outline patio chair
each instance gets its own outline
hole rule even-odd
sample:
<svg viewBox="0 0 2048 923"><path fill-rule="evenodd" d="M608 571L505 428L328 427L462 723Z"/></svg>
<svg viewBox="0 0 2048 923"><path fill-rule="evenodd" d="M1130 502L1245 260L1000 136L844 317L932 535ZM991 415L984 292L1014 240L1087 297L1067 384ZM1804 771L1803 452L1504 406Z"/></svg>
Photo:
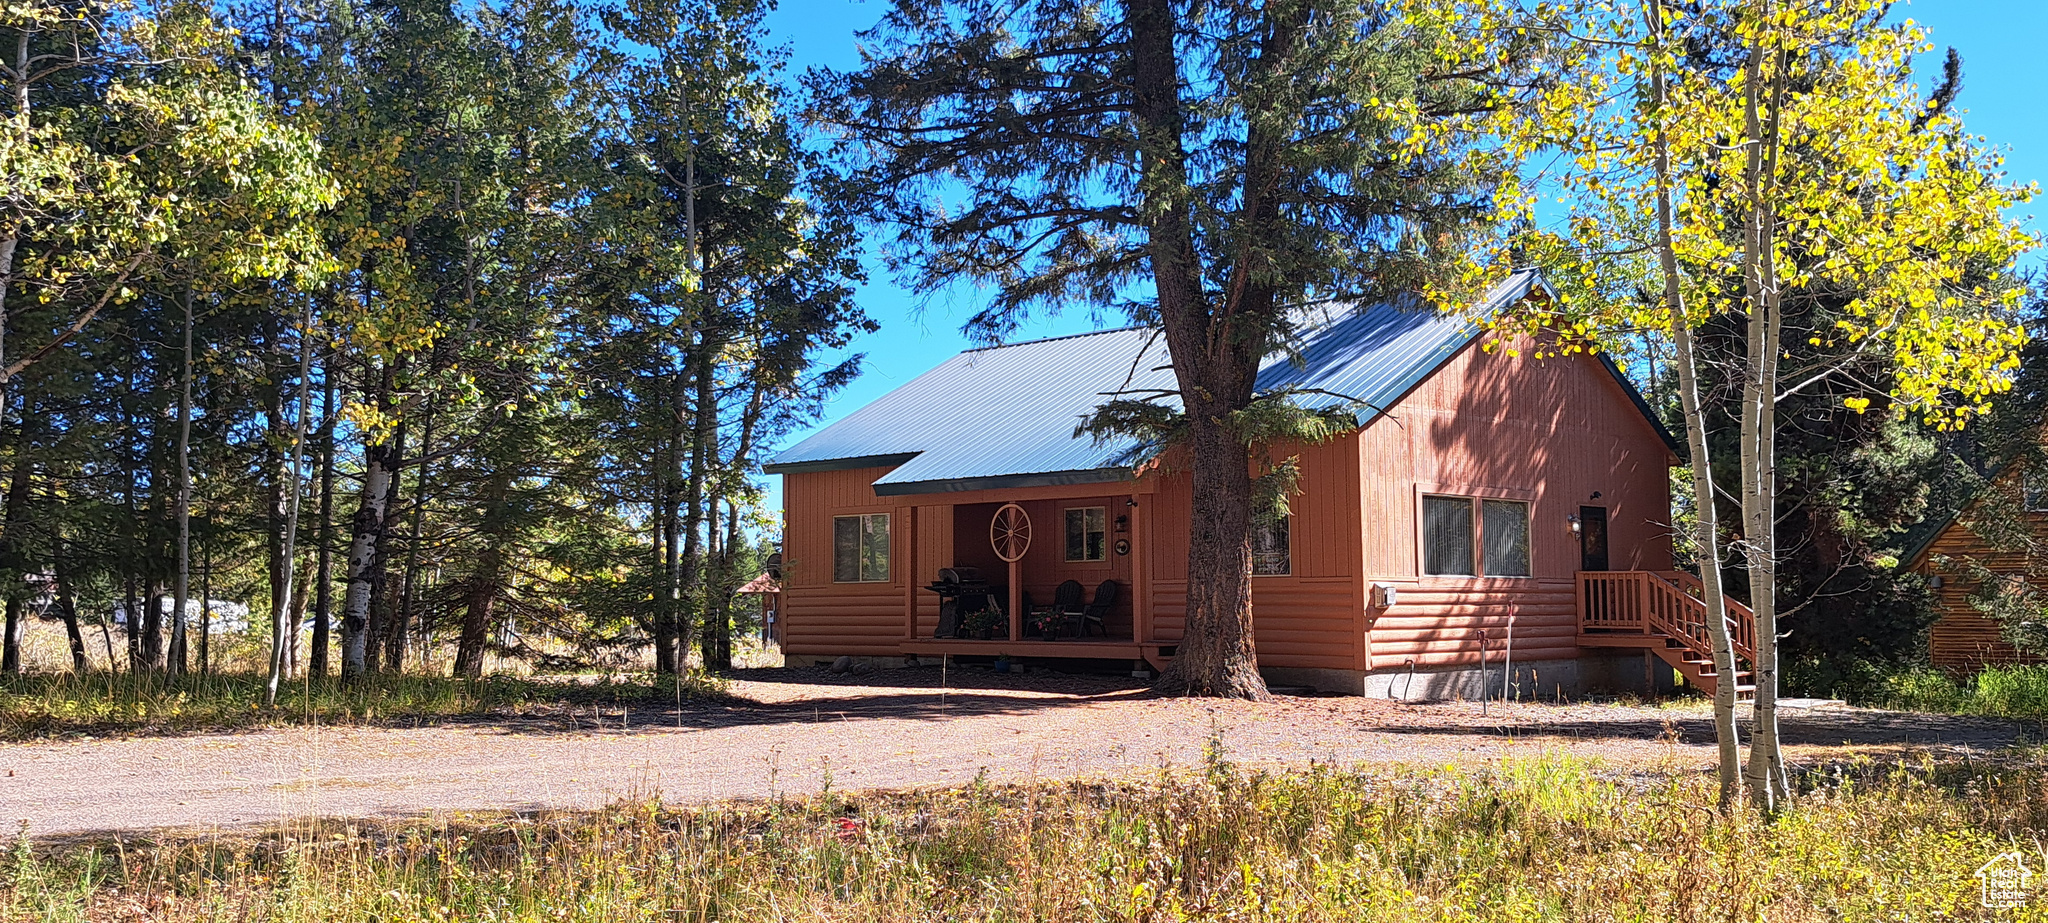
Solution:
<svg viewBox="0 0 2048 923"><path fill-rule="evenodd" d="M1103 636L1107 637L1106 618L1116 601L1120 586L1115 580L1107 580L1098 585L1093 599L1080 613L1080 635L1085 637L1088 627L1092 625Z"/></svg>
<svg viewBox="0 0 2048 923"><path fill-rule="evenodd" d="M1076 637L1080 637L1084 629L1085 608L1084 603L1084 588L1078 581L1070 579L1060 584L1056 589L1053 603L1051 610L1059 616L1059 623L1063 628L1070 627Z"/></svg>

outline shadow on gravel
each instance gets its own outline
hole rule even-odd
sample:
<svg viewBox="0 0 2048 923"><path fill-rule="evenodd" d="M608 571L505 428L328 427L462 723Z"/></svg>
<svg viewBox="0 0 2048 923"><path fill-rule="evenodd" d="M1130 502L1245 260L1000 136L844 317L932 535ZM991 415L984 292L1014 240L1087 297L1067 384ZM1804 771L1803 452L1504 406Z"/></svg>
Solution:
<svg viewBox="0 0 2048 923"><path fill-rule="evenodd" d="M357 708L375 707L378 713L314 718L284 703L278 711L260 714L253 707L218 721L200 714L164 719L93 720L74 717L42 721L9 721L0 713L0 744L134 737L165 738L248 734L283 728L312 726L381 728L466 727L520 734L561 734L706 729L734 726L852 720L856 718L936 718L1029 713L1086 703L1148 696L1145 683L1125 677L1058 673L996 674L984 668L941 670L937 665L838 675L818 668L748 669L725 677L752 684L804 686L825 693L800 700L763 702L727 692L718 681L686 681L675 693L662 689L660 678L640 678L627 683L592 682L573 678L512 680L529 699L505 705L485 705L473 711L410 711L399 699L381 700L374 688ZM448 679L405 677L400 680L460 685Z"/></svg>
<svg viewBox="0 0 2048 923"><path fill-rule="evenodd" d="M441 723L476 728L500 727L507 733L531 734L608 732L621 733L704 730L732 727L890 719L937 720L1005 715L1026 715L1065 708L1155 698L1145 683L1125 678L1055 674L1009 675L951 671L942 679L936 668L910 668L859 674L836 675L813 669L772 669L739 671L732 677L754 683L784 683L832 690L833 696L763 703L736 696L722 702L684 702L679 711L674 703L651 698L619 708L573 713L452 718Z"/></svg>

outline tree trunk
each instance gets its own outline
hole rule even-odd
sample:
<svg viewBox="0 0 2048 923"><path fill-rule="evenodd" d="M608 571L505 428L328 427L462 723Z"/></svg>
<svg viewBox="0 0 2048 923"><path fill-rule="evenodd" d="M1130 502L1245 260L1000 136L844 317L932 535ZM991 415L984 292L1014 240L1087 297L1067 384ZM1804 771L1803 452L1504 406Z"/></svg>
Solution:
<svg viewBox="0 0 2048 923"><path fill-rule="evenodd" d="M309 668L310 675L323 678L328 674L332 631L332 585L333 501L335 470L335 408L336 396L334 356L330 354L323 369L322 430L315 587L316 598Z"/></svg>
<svg viewBox="0 0 2048 923"><path fill-rule="evenodd" d="M0 674L19 675L23 673L23 648L26 621L23 594L10 586L4 607L4 626L0 626L0 631L4 631L4 635L0 635Z"/></svg>
<svg viewBox="0 0 2048 923"><path fill-rule="evenodd" d="M671 549L672 545L672 504L667 465L671 457L666 447L667 441L662 439L655 452L656 480L654 503L655 514L652 518L655 586L649 629L656 672L673 672L673 665L676 661L672 625L673 618Z"/></svg>
<svg viewBox="0 0 2048 923"><path fill-rule="evenodd" d="M453 671L455 675L476 678L481 676L495 602L504 591L506 534L505 527L511 522L505 507L517 467L503 464L491 476L483 492L486 507L482 537L483 549L468 583L464 598L464 615L460 628Z"/></svg>
<svg viewBox="0 0 2048 923"><path fill-rule="evenodd" d="M346 680L360 679L370 668L370 617L377 584L377 566L380 559L397 453L389 437L364 444L364 475L357 509L351 522L351 540L346 565L342 626L343 645L341 675ZM387 411L394 373L388 368L379 372L373 401Z"/></svg>
<svg viewBox="0 0 2048 923"><path fill-rule="evenodd" d="M192 407L193 347L193 291L188 284L182 292L183 330L178 414L179 430L177 453L178 476L176 485L175 512L178 532L177 567L174 584L169 661L169 673L182 676L187 670L187 608L190 597L190 539L191 473L189 460Z"/></svg>
<svg viewBox="0 0 2048 923"><path fill-rule="evenodd" d="M290 428L284 409L286 387L282 370L275 370L274 380L265 385L263 398L266 427L263 452L266 572L268 580L272 655L269 659L271 663L286 665L284 654L291 596L290 576L291 564L286 555L287 497L286 483L293 473L287 469L288 457L285 444L289 438ZM282 343L281 325L273 317L264 321L269 330L269 348L278 350Z"/></svg>
<svg viewBox="0 0 2048 923"><path fill-rule="evenodd" d="M132 361L125 373L121 405L123 444L129 453L122 459L124 479L122 492L126 528L118 540L124 552L121 563L124 609L124 637L131 675L139 674L143 668L140 630L143 618L138 597L137 567L142 556L139 538L143 527L136 508L136 468L139 460L133 453L132 438L134 431L132 404L135 391L135 370Z"/></svg>
<svg viewBox="0 0 2048 923"><path fill-rule="evenodd" d="M418 468L412 505L412 520L408 542L396 628L388 642L387 661L395 668L402 669L408 647L409 632L417 631L421 621L415 611L416 589L430 466L426 459L434 450L434 417L430 408L426 413L421 443L417 453L422 459Z"/></svg>
<svg viewBox="0 0 2048 923"><path fill-rule="evenodd" d="M131 675L139 673L143 669L140 644L140 627L142 618L135 574L130 570L124 570L123 578L124 630L125 647L129 660L129 671Z"/></svg>
<svg viewBox="0 0 2048 923"><path fill-rule="evenodd" d="M200 617L199 671L203 676L211 673L210 644L212 616L211 603L211 578L212 574L211 543L203 543L200 585Z"/></svg>
<svg viewBox="0 0 2048 923"><path fill-rule="evenodd" d="M75 675L83 676L90 668L77 609L75 587L71 577L69 555L60 525L53 526L52 566L57 609L65 628ZM112 651L109 647L110 671ZM52 516L53 524L59 521ZM51 506L55 507L55 496Z"/></svg>
<svg viewBox="0 0 2048 923"><path fill-rule="evenodd" d="M1748 200L1745 227L1744 281L1747 309L1747 352L1741 418L1741 499L1746 557L1755 623L1755 693L1751 745L1745 776L1753 805L1765 812L1774 812L1789 793L1781 754L1775 709L1777 688L1775 407L1781 334L1775 268L1775 175L1779 117L1785 75L1781 54L1768 81L1772 100L1763 101L1765 52L1761 36L1754 38L1746 64L1745 121L1747 138L1744 181Z"/></svg>
<svg viewBox="0 0 2048 923"><path fill-rule="evenodd" d="M1693 331L1684 297L1673 239L1672 168L1664 120L1667 89L1661 65L1654 57L1649 76L1659 129L1653 141L1656 184L1657 250L1671 337L1675 347L1675 362L1688 444L1689 464L1696 499L1696 545L1713 660L1718 678L1712 704L1718 751L1717 776L1721 811L1728 811L1740 793L1740 733L1735 720L1737 663L1733 649L1721 569L1718 514ZM1649 0L1645 18L1660 50L1665 39L1662 0Z"/></svg>
<svg viewBox="0 0 2048 923"><path fill-rule="evenodd" d="M296 662L296 615L294 573L301 503L301 472L310 405L312 343L314 338L312 301L307 300L301 316L298 338L297 399L281 474L281 494L287 498L279 531L282 541L277 554L282 566L272 571L273 579L282 586L282 598L277 598L273 587L274 608L272 612L270 665L267 678L265 704L274 706L281 683L292 675Z"/></svg>
<svg viewBox="0 0 2048 923"><path fill-rule="evenodd" d="M658 665L659 672L679 675L687 671L687 612L683 594L686 555L683 535L686 482L682 474L684 459L683 420L687 413L684 391L686 384L684 374L672 375L668 467L664 472L666 501L663 516L667 538L662 598L666 648L670 657Z"/></svg>
<svg viewBox="0 0 2048 923"><path fill-rule="evenodd" d="M403 513L402 473L405 466L403 460L408 443L407 423L402 419L397 427L392 446L392 477L386 482L385 517L377 556L373 564L373 609L370 620L374 649L370 653L371 668L380 671L402 669L403 660L390 657L393 633L399 631L396 587L389 581L394 550L392 543Z"/></svg>
<svg viewBox="0 0 2048 923"><path fill-rule="evenodd" d="M465 594L465 607L453 671L455 675L472 679L481 678L484 656L495 602L502 591L497 575L499 570L496 553L487 549L485 561L479 563L480 570Z"/></svg>
<svg viewBox="0 0 2048 923"><path fill-rule="evenodd" d="M5 627L0 629L0 673L19 675L23 670L23 645L26 617L24 609L27 566L23 532L28 518L27 511L32 471L27 444L27 428L25 424L19 431L22 437L10 486L7 492L4 531L0 531L0 580L6 581L0 589L5 595Z"/></svg>
<svg viewBox="0 0 2048 923"><path fill-rule="evenodd" d="M713 504L722 498L727 507L725 527L718 557L718 568L710 603L713 610L712 625L717 629L703 649L706 669L724 671L732 670L733 630L732 597L745 578L736 572L742 537L740 529L739 485L722 481ZM751 468L755 434L765 407L765 390L757 374L747 403L742 412L735 448L724 469L734 477Z"/></svg>
<svg viewBox="0 0 2048 923"><path fill-rule="evenodd" d="M7 308L21 229L20 225L11 223L4 231L0 231L0 427L5 425L12 381L7 369L6 335L9 317ZM30 91L31 29L16 29L14 54L11 69L15 79L9 93L14 110L10 115L17 138L28 138L32 132L31 111L32 97Z"/></svg>
<svg viewBox="0 0 2048 923"><path fill-rule="evenodd" d="M1185 634L1157 687L1172 693L1256 699L1269 696L1257 668L1250 608L1250 514L1252 489L1247 450L1228 428L1228 415L1248 402L1264 340L1256 331L1234 330L1212 317L1204 298L1188 203L1184 108L1181 103L1174 4L1169 0L1133 0L1129 7L1134 112L1141 156L1140 189L1148 219L1148 256L1162 322L1186 414L1186 448L1191 458L1194 495L1199 498L1191 514Z"/></svg>
<svg viewBox="0 0 2048 923"><path fill-rule="evenodd" d="M704 581L706 562L704 534L718 525L707 513L707 480L717 452L718 406L716 392L716 357L723 343L706 331L691 364L695 395L692 404L693 423L683 508L681 563L678 579L678 597L683 608L677 626L684 633L676 640L679 653L692 647L690 634L709 630ZM682 672L682 664L678 664L676 672Z"/></svg>

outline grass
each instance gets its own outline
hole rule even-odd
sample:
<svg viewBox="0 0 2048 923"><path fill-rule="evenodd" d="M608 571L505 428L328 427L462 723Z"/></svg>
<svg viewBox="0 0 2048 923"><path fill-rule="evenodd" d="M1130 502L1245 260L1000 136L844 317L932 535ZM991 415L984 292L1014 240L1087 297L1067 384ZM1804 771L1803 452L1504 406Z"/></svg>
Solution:
<svg viewBox="0 0 2048 923"><path fill-rule="evenodd" d="M2019 666L1991 666L1963 679L1929 667L1894 673L1883 677L1879 688L1871 697L1872 703L1895 709L2048 721L2048 665L2023 665Z"/></svg>
<svg viewBox="0 0 2048 923"><path fill-rule="evenodd" d="M287 682L275 707L263 707L265 681L260 675L243 673L182 676L111 674L34 674L0 678L0 742L59 736L171 733L301 723L346 724L406 722L466 716L511 715L622 705L673 706L678 688L655 678L532 678L497 675L474 681L432 676L377 674L348 685L335 679ZM679 694L696 700L723 694L715 680L684 679Z"/></svg>
<svg viewBox="0 0 2048 923"><path fill-rule="evenodd" d="M1351 771L1325 767L1264 775L1215 760L1206 771L1113 781L821 797L686 809L632 802L599 813L389 825L306 821L242 837L43 849L23 841L0 865L0 920L559 921L1405 920L1887 920L1980 919L1974 870L2002 849L2039 850L2035 832L2048 825L2048 789L2039 767L1991 774L1951 767L1873 768L1816 780L1794 809L1769 824L1748 816L1716 820L1704 778L1614 776L1587 764L1550 757L1479 770ZM2048 919L2048 900L2007 919Z"/></svg>

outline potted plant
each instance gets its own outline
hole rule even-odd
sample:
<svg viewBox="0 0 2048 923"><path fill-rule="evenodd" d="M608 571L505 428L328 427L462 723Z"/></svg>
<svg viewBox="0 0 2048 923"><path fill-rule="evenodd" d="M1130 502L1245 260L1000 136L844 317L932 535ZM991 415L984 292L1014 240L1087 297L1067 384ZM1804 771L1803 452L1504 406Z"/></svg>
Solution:
<svg viewBox="0 0 2048 923"><path fill-rule="evenodd" d="M1034 613L1031 618L1031 625L1038 635L1047 641L1060 640L1063 636L1063 629L1067 620L1064 614L1055 609L1048 608Z"/></svg>
<svg viewBox="0 0 2048 923"><path fill-rule="evenodd" d="M968 614L964 622L964 629L967 634L985 640L991 640L998 629L1006 626L1006 622L999 611L992 608L987 608Z"/></svg>
<svg viewBox="0 0 2048 923"><path fill-rule="evenodd" d="M994 672L1001 673L1007 673L1011 672L1011 664L1007 654L999 654L996 659L993 665Z"/></svg>

